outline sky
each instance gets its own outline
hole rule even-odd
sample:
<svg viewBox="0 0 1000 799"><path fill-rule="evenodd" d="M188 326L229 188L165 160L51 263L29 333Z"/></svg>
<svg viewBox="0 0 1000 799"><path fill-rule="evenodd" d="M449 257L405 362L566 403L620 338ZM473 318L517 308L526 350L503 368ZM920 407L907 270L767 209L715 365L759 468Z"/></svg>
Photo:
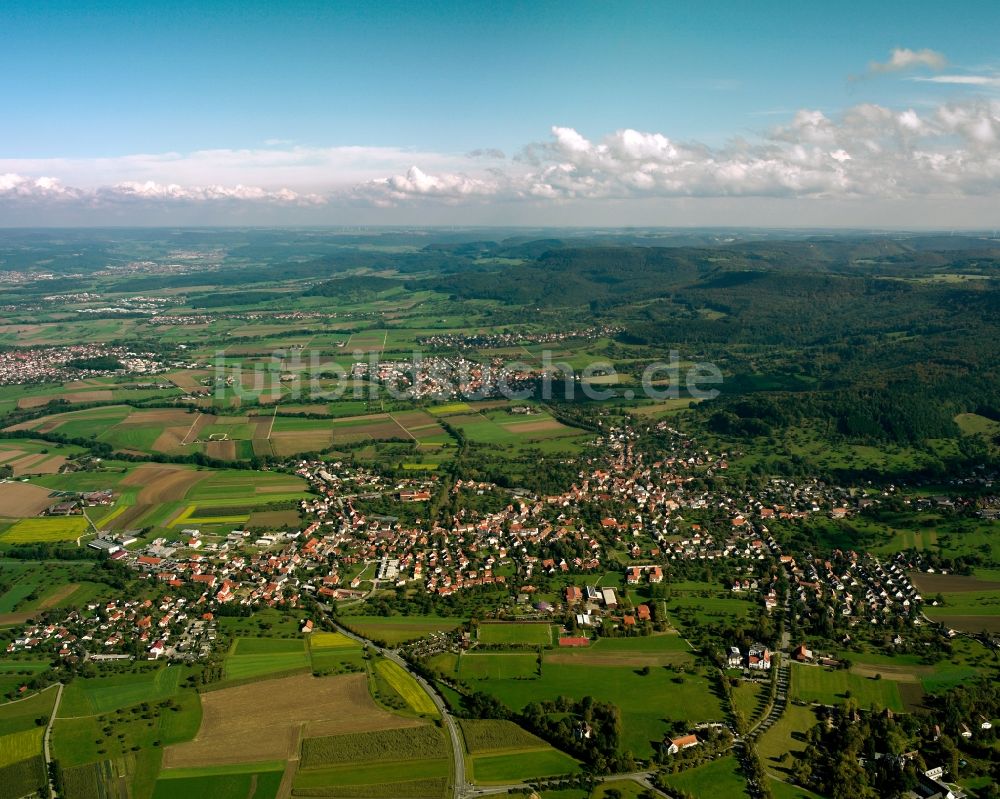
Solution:
<svg viewBox="0 0 1000 799"><path fill-rule="evenodd" d="M616 225L826 226L927 228L1000 228L1000 3L992 2L708 2L561 2L303 2L4 0L0 5L0 226L197 224Z"/></svg>

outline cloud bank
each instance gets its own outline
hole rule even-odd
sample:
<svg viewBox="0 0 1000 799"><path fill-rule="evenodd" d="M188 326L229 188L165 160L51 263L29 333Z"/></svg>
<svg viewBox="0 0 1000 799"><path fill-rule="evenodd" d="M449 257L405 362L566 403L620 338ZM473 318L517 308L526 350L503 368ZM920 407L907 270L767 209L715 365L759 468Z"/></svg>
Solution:
<svg viewBox="0 0 1000 799"><path fill-rule="evenodd" d="M116 220L130 209L219 209L220 215L245 209L286 209L288 213L345 209L508 207L520 205L553 207L564 203L681 198L770 198L824 200L835 202L996 197L1000 192L1000 102L983 98L943 104L926 112L864 103L835 116L803 109L753 138L739 138L717 147L674 139L665 133L622 129L593 140L572 127L554 126L545 140L528 144L512 157L488 148L463 154L420 152L399 148L279 148L137 155L106 159L0 159L0 221L16 208L19 221L31 216L42 225L52 209L77 209L97 218L108 212ZM927 51L907 52L887 63L928 63Z"/></svg>

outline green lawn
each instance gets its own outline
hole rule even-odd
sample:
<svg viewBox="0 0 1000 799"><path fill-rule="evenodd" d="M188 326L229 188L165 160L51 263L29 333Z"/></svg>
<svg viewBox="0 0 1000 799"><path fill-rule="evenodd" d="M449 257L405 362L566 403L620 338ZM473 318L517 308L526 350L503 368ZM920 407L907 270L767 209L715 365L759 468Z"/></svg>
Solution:
<svg viewBox="0 0 1000 799"><path fill-rule="evenodd" d="M384 642L391 646L424 637L432 633L453 630L463 623L464 619L429 616L344 616L340 618L343 624L363 637Z"/></svg>
<svg viewBox="0 0 1000 799"><path fill-rule="evenodd" d="M297 652L283 652L245 655L235 654L228 655L224 662L224 675L227 680L240 680L302 669L307 669L311 667L310 655L303 648Z"/></svg>
<svg viewBox="0 0 1000 799"><path fill-rule="evenodd" d="M90 678L77 678L65 687L59 710L59 717L81 716L105 713L143 702L153 702L173 696L179 691L181 680L191 672L181 666L167 666L160 669Z"/></svg>
<svg viewBox="0 0 1000 799"><path fill-rule="evenodd" d="M458 677L468 680L531 678L538 676L539 667L537 661L538 656L534 654L510 653L466 653L458 660Z"/></svg>
<svg viewBox="0 0 1000 799"><path fill-rule="evenodd" d="M540 679L527 680L510 679L483 681L477 685L480 689L496 696L512 709L519 710L530 702L566 696L577 698L589 695L596 699L613 703L620 708L623 725L622 746L641 758L651 757L654 744L661 742L669 728L667 721L689 721L724 720L724 713L706 677L691 674L680 677L667 668L657 667L644 676L631 666L570 665L544 662Z"/></svg>
<svg viewBox="0 0 1000 799"><path fill-rule="evenodd" d="M674 774L664 775L663 779L670 787L686 791L699 799L738 799L738 797L749 797L746 781L740 772L738 762L734 756L727 756L698 767Z"/></svg>
<svg viewBox="0 0 1000 799"><path fill-rule="evenodd" d="M251 764L242 764L237 767L220 767L213 769L184 769L161 772L155 784L153 799L188 799L192 797L211 797L215 799L274 799L281 783L284 769L284 763L264 764L265 768Z"/></svg>
<svg viewBox="0 0 1000 799"><path fill-rule="evenodd" d="M580 765L574 758L550 747L549 748L517 752L510 751L498 754L484 754L472 756L474 778L477 782L488 783L505 783L530 780L534 778L575 773L580 770Z"/></svg>
<svg viewBox="0 0 1000 799"><path fill-rule="evenodd" d="M255 638L241 637L236 640L232 654L238 656L272 654L296 654L305 652L305 641L300 639Z"/></svg>
<svg viewBox="0 0 1000 799"><path fill-rule="evenodd" d="M171 701L174 707L163 707L161 703L151 703L150 711L143 711L138 705L103 714L71 718L58 718L53 725L52 742L54 755L65 767L79 765L190 740L196 735L201 721L201 706L199 696L191 691L178 693Z"/></svg>
<svg viewBox="0 0 1000 799"><path fill-rule="evenodd" d="M544 646L553 643L553 630L551 625L544 623L490 623L478 625L478 640L483 643L490 644L523 644Z"/></svg>
<svg viewBox="0 0 1000 799"><path fill-rule="evenodd" d="M904 709L897 683L887 679L878 680L853 674L845 670L832 670L820 667L793 664L791 697L807 702L816 702L830 705L844 702L849 696L857 701L860 707L867 709L873 702L901 713Z"/></svg>

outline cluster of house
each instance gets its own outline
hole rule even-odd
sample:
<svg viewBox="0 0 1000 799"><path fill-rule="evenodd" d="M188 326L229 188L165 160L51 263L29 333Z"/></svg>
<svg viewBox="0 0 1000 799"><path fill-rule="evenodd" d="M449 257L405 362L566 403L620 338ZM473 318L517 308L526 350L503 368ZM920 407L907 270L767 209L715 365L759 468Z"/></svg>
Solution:
<svg viewBox="0 0 1000 799"><path fill-rule="evenodd" d="M556 332L533 332L523 331L507 333L453 334L436 334L417 338L418 345L445 349L488 349L514 347L526 344L553 343L574 340L591 340L616 334L622 328L611 326L594 326L584 329Z"/></svg>
<svg viewBox="0 0 1000 799"><path fill-rule="evenodd" d="M758 642L750 646L745 653L738 647L734 646L730 647L727 657L727 667L732 668L746 668L761 671L770 671L772 663L772 654L768 647Z"/></svg>
<svg viewBox="0 0 1000 799"><path fill-rule="evenodd" d="M80 345L26 348L0 352L0 385L11 384L20 384L74 380L90 376L112 374L150 374L164 371L167 367L154 352L137 352L129 348L104 344L78 344ZM77 368L71 365L74 361L105 357L112 358L121 363L121 368L111 371Z"/></svg>
<svg viewBox="0 0 1000 799"><path fill-rule="evenodd" d="M864 621L873 625L880 624L891 618L903 618L915 625L921 625L920 608L924 600L907 575L908 563L903 555L898 555L886 565L873 554L834 550L830 558L799 563L790 556L782 556L781 560L788 571L792 587L792 598L805 608L849 618L848 624L854 625Z"/></svg>
<svg viewBox="0 0 1000 799"><path fill-rule="evenodd" d="M28 625L7 647L7 653L42 651L51 652L68 661L84 659L98 660L143 657L154 659L165 656L177 659L195 659L210 653L216 634L213 613L192 607L187 599L166 594L157 600L115 600L104 603L89 603L84 610L71 610L58 622Z"/></svg>
<svg viewBox="0 0 1000 799"><path fill-rule="evenodd" d="M574 613L577 626L581 628L601 626L609 622L619 625L627 631L652 620L651 610L647 604L639 604L633 609L621 609L618 597L614 589L610 587L601 588L589 585L584 587L574 586L567 586L564 593L566 607ZM562 646L577 645L571 640L566 642L559 640Z"/></svg>
<svg viewBox="0 0 1000 799"><path fill-rule="evenodd" d="M418 400L425 399L486 398L502 396L506 393L530 387L535 373L527 367L515 368L498 357L482 363L461 357L426 356L412 361L396 361L358 362L353 365L351 374L354 379L368 379L389 387L394 396Z"/></svg>
<svg viewBox="0 0 1000 799"><path fill-rule="evenodd" d="M85 507L108 506L114 503L115 497L113 490L109 489L103 489L86 492L57 492L58 500L47 508L42 514L52 516L62 516L79 515L83 513Z"/></svg>

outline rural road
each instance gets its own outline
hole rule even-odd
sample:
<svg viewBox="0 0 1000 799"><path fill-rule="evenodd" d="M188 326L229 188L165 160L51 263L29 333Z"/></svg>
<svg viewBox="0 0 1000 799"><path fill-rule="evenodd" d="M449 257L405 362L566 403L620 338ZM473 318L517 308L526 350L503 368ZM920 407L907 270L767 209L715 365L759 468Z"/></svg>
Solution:
<svg viewBox="0 0 1000 799"><path fill-rule="evenodd" d="M443 699L422 676L412 671L407 663L395 650L385 649L339 625L335 620L327 616L327 620L335 626L341 633L350 638L375 649L407 671L420 685L432 699L449 733L454 761L454 799L468 799L479 796L505 795L511 790L519 790L525 788L525 782L486 786L477 788L474 783L468 782L465 769L464 744L456 719L449 712ZM631 780L651 791L654 795L671 799L670 795L653 785L651 772L635 772L634 773L610 775L595 778L600 782L619 780Z"/></svg>
<svg viewBox="0 0 1000 799"><path fill-rule="evenodd" d="M62 683L58 683L57 694L45 731L43 741L44 758L51 797L58 797L55 784L52 779L50 748L51 730L58 711L61 700L64 687Z"/></svg>
<svg viewBox="0 0 1000 799"><path fill-rule="evenodd" d="M367 645L380 652L388 659L396 663L412 676L431 698L435 705L449 734L454 763L454 799L461 799L474 793L473 787L466 779L463 741L456 720L449 712L446 705L440 696L422 676L412 671L407 663L395 650L383 649L369 640L350 631L336 623L333 619L326 617L344 635L363 644Z"/></svg>

